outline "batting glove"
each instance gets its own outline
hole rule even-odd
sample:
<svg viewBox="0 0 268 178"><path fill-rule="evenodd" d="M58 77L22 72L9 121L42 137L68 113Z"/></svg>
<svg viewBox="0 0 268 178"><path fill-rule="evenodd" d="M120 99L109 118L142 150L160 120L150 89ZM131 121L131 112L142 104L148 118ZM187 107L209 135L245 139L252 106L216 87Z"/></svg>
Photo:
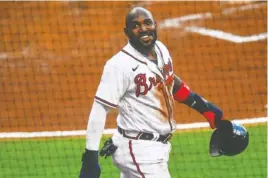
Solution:
<svg viewBox="0 0 268 178"><path fill-rule="evenodd" d="M81 167L79 178L99 178L101 173L101 171L100 167L98 163L98 151L94 151L85 149L85 152L83 153L82 160L82 169Z"/></svg>

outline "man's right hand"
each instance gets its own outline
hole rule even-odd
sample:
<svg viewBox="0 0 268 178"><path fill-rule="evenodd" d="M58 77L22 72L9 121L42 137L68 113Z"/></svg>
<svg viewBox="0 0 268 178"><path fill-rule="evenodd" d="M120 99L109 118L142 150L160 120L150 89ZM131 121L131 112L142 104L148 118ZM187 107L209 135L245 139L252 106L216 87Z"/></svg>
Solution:
<svg viewBox="0 0 268 178"><path fill-rule="evenodd" d="M99 178L100 176L101 171L100 167L98 163L98 151L94 151L85 149L85 151L82 156L82 169L81 167L79 178Z"/></svg>

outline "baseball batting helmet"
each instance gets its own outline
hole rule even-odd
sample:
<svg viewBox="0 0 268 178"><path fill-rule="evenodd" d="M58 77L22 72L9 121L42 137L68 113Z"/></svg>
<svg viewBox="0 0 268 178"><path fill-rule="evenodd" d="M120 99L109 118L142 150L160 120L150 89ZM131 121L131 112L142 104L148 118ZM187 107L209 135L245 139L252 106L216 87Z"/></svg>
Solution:
<svg viewBox="0 0 268 178"><path fill-rule="evenodd" d="M245 128L241 125L233 123L229 121L231 130L231 132L227 133L226 130L222 132L221 128L217 129L213 132L211 137L210 140L210 146L209 150L212 157L224 155L229 156L233 156L239 154L244 151L247 147L249 142L249 134Z"/></svg>

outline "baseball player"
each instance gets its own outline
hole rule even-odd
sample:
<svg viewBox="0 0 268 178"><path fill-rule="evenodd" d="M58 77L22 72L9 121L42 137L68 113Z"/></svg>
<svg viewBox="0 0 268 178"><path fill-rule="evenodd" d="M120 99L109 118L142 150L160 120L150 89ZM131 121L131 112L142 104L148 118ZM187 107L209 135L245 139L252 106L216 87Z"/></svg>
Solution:
<svg viewBox="0 0 268 178"><path fill-rule="evenodd" d="M107 114L111 109L116 108L119 113L117 117L117 130L112 137L105 144L105 145L99 154L108 156L112 154L113 162L119 169L121 173L121 178L170 178L168 167L169 154L171 150L170 140L174 131L176 130L176 124L174 118L174 100L185 104L202 114L207 120L213 129L218 127L225 120L222 120L223 114L219 108L192 91L179 77L174 74L173 67L172 58L168 50L164 44L157 40L157 25L151 13L147 10L141 7L133 7L126 16L124 32L129 40L125 47L106 62L101 79L89 117L86 135L86 148L82 158L82 166L79 178L94 178L99 177L101 171L98 162L98 152L100 141L105 124Z"/></svg>

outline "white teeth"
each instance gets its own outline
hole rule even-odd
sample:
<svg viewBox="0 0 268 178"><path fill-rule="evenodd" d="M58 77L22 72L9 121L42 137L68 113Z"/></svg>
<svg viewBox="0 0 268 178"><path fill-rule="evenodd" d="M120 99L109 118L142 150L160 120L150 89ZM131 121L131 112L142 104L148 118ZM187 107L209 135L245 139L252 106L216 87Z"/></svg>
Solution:
<svg viewBox="0 0 268 178"><path fill-rule="evenodd" d="M150 37L147 35L145 35L140 38L142 39Z"/></svg>

